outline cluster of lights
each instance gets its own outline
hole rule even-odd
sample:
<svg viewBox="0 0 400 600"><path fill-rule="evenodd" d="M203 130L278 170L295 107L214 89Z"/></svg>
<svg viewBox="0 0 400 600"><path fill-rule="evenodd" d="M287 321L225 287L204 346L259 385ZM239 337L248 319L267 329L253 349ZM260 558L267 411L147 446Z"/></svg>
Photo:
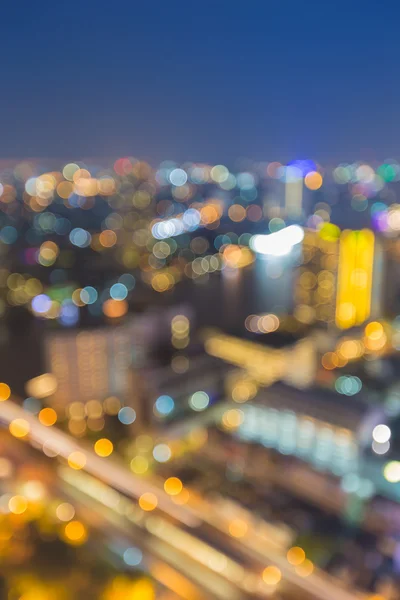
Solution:
<svg viewBox="0 0 400 600"><path fill-rule="evenodd" d="M15 184L1 183L0 207L11 220L0 230L0 239L6 247L18 242L19 234L11 216L14 203L18 201L21 185L23 189L23 200L27 213L23 215L31 224L23 258L27 265L38 264L51 270L51 278L70 278L68 263L71 258L68 247L79 253L85 250L96 253L112 252L117 262L130 269L139 267L143 280L159 293L169 291L184 275L196 279L226 266L236 268L250 264L254 258L247 245L256 253L274 257L286 255L301 241L304 234L298 225L286 225L281 217L260 206L259 187L265 180L278 180L287 190L287 202L304 187L312 192L321 188L325 179L349 185L357 210L375 193L398 178L399 166L393 161L388 161L376 168L360 163L339 165L330 173L311 160L296 160L286 165L276 162L254 164L250 170L233 173L224 165L187 164L180 166L170 161L163 162L156 170L144 162L131 157L117 159L111 169L69 162L58 171L37 174L37 167L29 163L17 165L13 174ZM118 295L119 306L115 304L113 296L106 298L102 290L94 288L97 294L86 295L87 285L61 302L46 291L53 305L39 303L39 311L33 310L35 315L52 319L57 318L62 325L68 326L79 322L79 308L86 305L92 315L119 318L129 310L123 293ZM221 256L205 255L209 242L205 238L196 245L189 235L197 228L217 229L223 217L236 224L248 220L251 224L267 218L270 235L245 235L248 241L233 242L233 247L222 247ZM330 205L320 201L307 224L327 238L335 233L336 226L330 223ZM74 210L93 210L99 201L105 205L109 214L89 230L74 222ZM7 294L6 304L29 304L43 289L31 291L21 286ZM386 210L388 227L392 231L398 231L398 206L394 204ZM352 318L349 302L339 302L337 319L343 323ZM314 318L306 308L308 302L304 302L295 315L308 322ZM382 220L382 203L376 202L372 217ZM69 216L61 216L56 209L59 203L69 210ZM318 307L322 320L330 320L325 307ZM322 287L321 296L327 296L328 288ZM166 198L166 186L170 192L173 199ZM288 204L288 218L293 207ZM200 249L200 257L192 256Z"/></svg>
<svg viewBox="0 0 400 600"><path fill-rule="evenodd" d="M177 315L172 318L171 325L171 342L174 348L181 350L185 348L189 345L190 337L190 322L188 318L184 315Z"/></svg>
<svg viewBox="0 0 400 600"><path fill-rule="evenodd" d="M391 429L385 424L379 424L373 429L372 436L373 439L372 444L372 449L375 454L381 455L385 454L389 451L390 447Z"/></svg>
<svg viewBox="0 0 400 600"><path fill-rule="evenodd" d="M373 355L379 355L386 352L388 345L388 330L381 322L373 321L368 323L364 328L361 337L357 338L346 336L342 337L338 342L334 351L329 351L324 354L321 359L322 365L326 370L332 370L346 366L349 362L358 360L364 356ZM391 343L395 345L395 332Z"/></svg>
<svg viewBox="0 0 400 600"><path fill-rule="evenodd" d="M362 388L362 382L358 377L354 376L341 376L336 379L335 386L336 391L341 394L349 396L352 396L360 392Z"/></svg>
<svg viewBox="0 0 400 600"><path fill-rule="evenodd" d="M278 330L280 324L280 320L275 314L271 314L267 313L262 315L250 315L246 318L245 322L245 326L247 330L253 333L262 334L270 333Z"/></svg>

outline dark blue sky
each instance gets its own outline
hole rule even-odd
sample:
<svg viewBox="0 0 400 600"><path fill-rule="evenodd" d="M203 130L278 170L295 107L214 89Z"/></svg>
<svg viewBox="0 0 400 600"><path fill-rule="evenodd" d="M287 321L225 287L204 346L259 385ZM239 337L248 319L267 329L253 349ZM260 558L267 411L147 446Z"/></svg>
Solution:
<svg viewBox="0 0 400 600"><path fill-rule="evenodd" d="M80 158L86 156L134 155L156 161L164 158L228 162L239 156L260 160L285 159L310 156L323 161L399 157L400 123L399 36L400 7L394 2L336 2L247 0L158 1L112 0L3 1L1 15L0 157L43 157Z"/></svg>

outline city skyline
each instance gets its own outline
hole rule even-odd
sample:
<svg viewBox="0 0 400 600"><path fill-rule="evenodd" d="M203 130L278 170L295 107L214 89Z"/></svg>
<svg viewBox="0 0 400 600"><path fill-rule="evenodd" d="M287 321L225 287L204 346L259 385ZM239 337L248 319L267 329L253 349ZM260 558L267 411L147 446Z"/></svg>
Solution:
<svg viewBox="0 0 400 600"><path fill-rule="evenodd" d="M345 600L400 600L400 125L397 119L400 89L396 76L400 6L391 1L379 7L369 2L227 2L101 2L23 2L2 6L0 131L0 600Z"/></svg>

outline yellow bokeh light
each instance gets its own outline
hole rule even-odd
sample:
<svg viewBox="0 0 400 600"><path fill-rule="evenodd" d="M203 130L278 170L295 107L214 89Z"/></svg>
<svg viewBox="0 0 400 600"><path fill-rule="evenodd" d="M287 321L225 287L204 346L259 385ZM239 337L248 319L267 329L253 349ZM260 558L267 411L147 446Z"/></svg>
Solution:
<svg viewBox="0 0 400 600"><path fill-rule="evenodd" d="M139 456L141 455L135 457L131 460L130 467L133 472L137 474L143 474L147 472L149 467L149 461L143 456Z"/></svg>
<svg viewBox="0 0 400 600"><path fill-rule="evenodd" d="M63 171L64 172L62 172L65 179L72 181L75 173L80 170L78 165L74 163L69 163L64 166Z"/></svg>
<svg viewBox="0 0 400 600"><path fill-rule="evenodd" d="M59 520L65 522L69 521L73 519L75 515L75 510L73 506L71 504L67 503L62 503L57 506L56 511L56 515Z"/></svg>
<svg viewBox="0 0 400 600"><path fill-rule="evenodd" d="M262 577L264 581L267 585L277 585L280 581L282 577L281 570L277 567L272 565L265 568L262 574Z"/></svg>
<svg viewBox="0 0 400 600"><path fill-rule="evenodd" d="M363 346L361 342L357 340L346 340L341 342L337 350L340 356L347 360L352 360L360 357L363 353Z"/></svg>
<svg viewBox="0 0 400 600"><path fill-rule="evenodd" d="M68 457L68 465L72 468L76 470L78 470L83 469L86 464L86 457L84 453L80 451L73 451Z"/></svg>
<svg viewBox="0 0 400 600"><path fill-rule="evenodd" d="M9 386L5 383L0 383L0 401L4 401L8 400L11 394L11 391Z"/></svg>
<svg viewBox="0 0 400 600"><path fill-rule="evenodd" d="M86 541L87 537L87 532L85 526L80 521L74 520L76 521L71 521L65 525L64 530L64 536L66 540L70 543L74 545L78 545L82 544Z"/></svg>
<svg viewBox="0 0 400 600"><path fill-rule="evenodd" d="M304 550L300 547L293 547L288 550L287 555L287 559L290 564L294 566L297 566L301 564L305 561L306 557Z"/></svg>
<svg viewBox="0 0 400 600"><path fill-rule="evenodd" d="M159 273L154 275L152 279L151 284L154 290L161 293L167 290L173 285L173 281L171 281L171 277L166 273Z"/></svg>
<svg viewBox="0 0 400 600"><path fill-rule="evenodd" d="M111 396L104 400L103 405L105 413L111 415L117 415L119 411L121 408L121 404L120 400L116 397L115 396Z"/></svg>
<svg viewBox="0 0 400 600"><path fill-rule="evenodd" d="M183 487L183 485L180 479L176 477L169 477L164 483L164 489L166 493L172 496L176 496L177 495L182 491Z"/></svg>
<svg viewBox="0 0 400 600"><path fill-rule="evenodd" d="M309 559L305 559L303 563L297 566L296 567L296 573L302 577L306 577L312 574L314 569L314 565Z"/></svg>
<svg viewBox="0 0 400 600"><path fill-rule="evenodd" d="M9 426L9 430L11 434L15 437L20 438L22 438L28 435L30 431L30 427L29 423L25 419L19 418L12 421Z"/></svg>
<svg viewBox="0 0 400 600"><path fill-rule="evenodd" d="M126 300L115 300L110 298L104 302L103 307L103 314L109 318L119 318L125 315L128 311L128 304Z"/></svg>
<svg viewBox="0 0 400 600"><path fill-rule="evenodd" d="M149 580L141 579L133 584L133 597L137 598L141 600L155 600L156 596L154 586Z"/></svg>
<svg viewBox="0 0 400 600"><path fill-rule="evenodd" d="M42 409L39 413L38 418L41 424L47 426L51 426L55 424L57 420L57 414L55 410L51 408L48 408L50 407Z"/></svg>
<svg viewBox="0 0 400 600"><path fill-rule="evenodd" d="M27 509L28 505L27 499L23 496L17 495L12 497L11 497L8 504L8 507L11 513L19 515L24 513Z"/></svg>
<svg viewBox="0 0 400 600"><path fill-rule="evenodd" d="M247 532L248 531L248 527L247 522L241 519L234 519L229 525L229 532L232 537L239 538L243 537Z"/></svg>
<svg viewBox="0 0 400 600"><path fill-rule="evenodd" d="M385 466L383 470L383 474L386 480L391 483L398 483L400 480L400 462L398 461L389 461Z"/></svg>
<svg viewBox="0 0 400 600"><path fill-rule="evenodd" d="M232 429L239 427L242 423L244 418L244 412L239 409L230 409L224 413L222 418L222 422L225 428Z"/></svg>
<svg viewBox="0 0 400 600"><path fill-rule="evenodd" d="M372 340L379 340L382 336L384 333L383 327L381 323L377 322L371 322L366 325L365 330L365 335Z"/></svg>
<svg viewBox="0 0 400 600"><path fill-rule="evenodd" d="M142 494L139 499L138 502L141 509L145 511L150 511L154 510L157 506L158 502L156 495L150 492L145 492L147 493Z"/></svg>
<svg viewBox="0 0 400 600"><path fill-rule="evenodd" d="M188 334L190 326L189 320L186 316L182 315L176 315L171 322L171 330L176 337L184 337Z"/></svg>
<svg viewBox="0 0 400 600"><path fill-rule="evenodd" d="M112 442L108 439L107 438L103 438L98 440L97 440L94 446L94 449L97 455L101 457L107 457L112 454L113 450L113 446Z"/></svg>
<svg viewBox="0 0 400 600"><path fill-rule="evenodd" d="M183 488L181 492L177 495L172 497L173 502L178 505L182 505L186 504L189 500L190 499L190 495L189 491L185 488Z"/></svg>
<svg viewBox="0 0 400 600"><path fill-rule="evenodd" d="M99 237L99 241L102 247L107 248L109 248L115 245L117 241L117 236L114 231L110 230L105 230L100 233Z"/></svg>
<svg viewBox="0 0 400 600"><path fill-rule="evenodd" d="M321 362L323 367L327 370L332 370L338 367L339 365L339 361L338 356L336 353L332 352L326 352L322 357Z"/></svg>
<svg viewBox="0 0 400 600"><path fill-rule="evenodd" d="M73 188L74 190L72 183L68 181L63 181L58 184L56 189L59 196L64 199L68 199L71 194L73 193Z"/></svg>
<svg viewBox="0 0 400 600"><path fill-rule="evenodd" d="M87 169L83 169L79 168L73 173L72 178L72 180L76 183L78 182L82 179L91 179L91 175L90 173Z"/></svg>

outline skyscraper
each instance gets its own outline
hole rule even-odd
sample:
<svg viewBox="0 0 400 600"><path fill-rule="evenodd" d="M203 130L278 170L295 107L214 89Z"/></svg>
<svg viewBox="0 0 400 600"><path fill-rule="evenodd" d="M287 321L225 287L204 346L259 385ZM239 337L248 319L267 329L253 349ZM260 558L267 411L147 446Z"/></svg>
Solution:
<svg viewBox="0 0 400 600"><path fill-rule="evenodd" d="M380 248L372 231L365 229L360 231L345 230L341 233L338 272L337 300L335 317L336 325L342 329L346 329L363 324L371 316L376 317L380 315L381 303L380 299L381 281L381 269L377 268L380 255Z"/></svg>

